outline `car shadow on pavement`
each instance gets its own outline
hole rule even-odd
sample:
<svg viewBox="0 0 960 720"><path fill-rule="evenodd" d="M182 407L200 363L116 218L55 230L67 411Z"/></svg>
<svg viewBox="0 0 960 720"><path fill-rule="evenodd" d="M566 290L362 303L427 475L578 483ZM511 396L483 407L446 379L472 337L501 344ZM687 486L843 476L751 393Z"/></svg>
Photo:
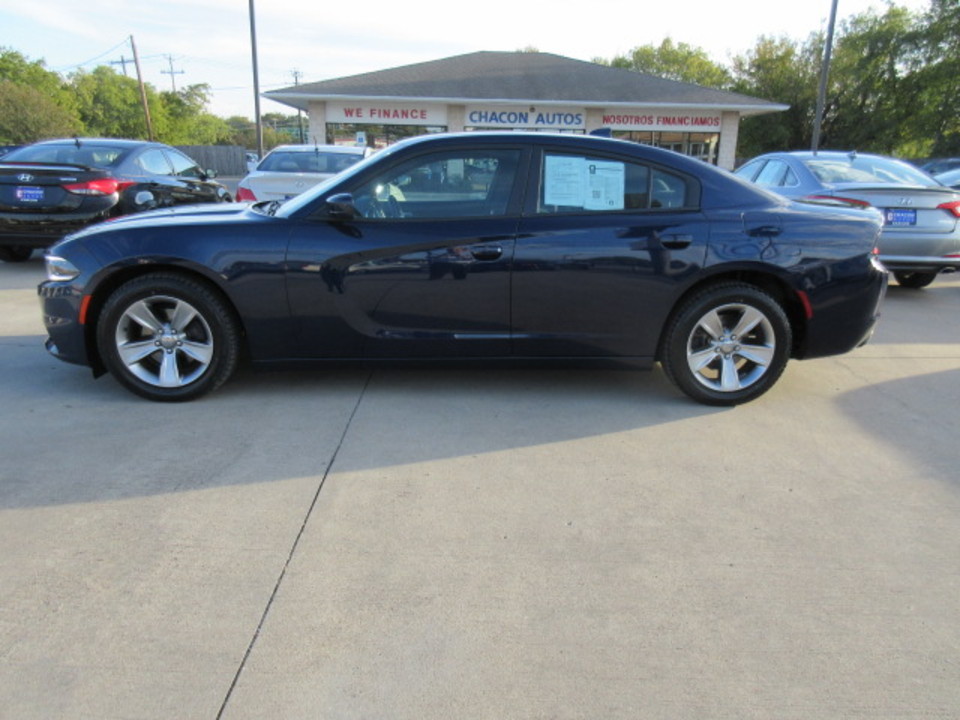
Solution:
<svg viewBox="0 0 960 720"><path fill-rule="evenodd" d="M730 411L697 405L678 393L659 371L540 367L525 368L337 366L313 370L254 372L246 368L219 391L190 403L154 403L135 397L108 376L94 381L88 369L63 364L45 354L39 337L0 337L0 360L7 371L0 381L6 409L0 424L0 509L101 501L306 477L323 478L344 441L369 446L371 453L352 453L352 467L337 463L337 471L372 465L390 466L572 441Z"/></svg>

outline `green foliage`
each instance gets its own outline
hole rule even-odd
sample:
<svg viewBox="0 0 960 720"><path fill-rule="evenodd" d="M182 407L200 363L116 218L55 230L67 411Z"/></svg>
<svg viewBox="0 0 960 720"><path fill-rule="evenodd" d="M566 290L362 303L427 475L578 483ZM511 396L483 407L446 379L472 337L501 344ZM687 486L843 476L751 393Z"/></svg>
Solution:
<svg viewBox="0 0 960 720"><path fill-rule="evenodd" d="M685 43L674 44L671 38L666 37L659 46L646 45L635 48L629 55L616 56L608 63L600 60L602 64L657 76L668 79L700 85L705 87L724 88L730 84L730 74L726 69L710 60L704 49L693 47Z"/></svg>
<svg viewBox="0 0 960 720"><path fill-rule="evenodd" d="M13 145L26 144L55 137L72 136L80 130L80 123L76 116L56 104L50 97L39 90L4 79L0 83L0 145Z"/></svg>
<svg viewBox="0 0 960 720"><path fill-rule="evenodd" d="M106 66L99 66L91 72L81 71L73 74L70 79L76 95L81 119L85 128L85 134L90 136L146 139L148 135L138 83L135 79L127 77ZM163 135L168 129L167 113L161 99L152 86L146 84L146 91L155 137Z"/></svg>
<svg viewBox="0 0 960 720"><path fill-rule="evenodd" d="M748 157L774 149L791 150L809 147L816 102L820 63L820 45L813 38L803 45L789 38L760 37L753 51L733 59L733 82L730 89L743 94L758 97L789 106L788 111L744 118L741 122L738 150L741 157Z"/></svg>

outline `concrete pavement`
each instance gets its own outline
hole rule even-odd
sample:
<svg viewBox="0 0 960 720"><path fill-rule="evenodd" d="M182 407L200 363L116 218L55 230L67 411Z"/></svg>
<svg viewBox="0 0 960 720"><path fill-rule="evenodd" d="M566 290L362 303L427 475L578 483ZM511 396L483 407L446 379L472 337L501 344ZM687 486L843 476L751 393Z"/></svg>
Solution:
<svg viewBox="0 0 960 720"><path fill-rule="evenodd" d="M791 363L777 387L757 402L728 411L697 406L674 391L660 371L424 369L345 369L307 373L243 374L210 398L186 405L157 405L135 398L111 381L45 357L35 285L43 271L37 261L0 267L0 718L954 718L960 705L960 490L957 443L960 406L960 280L943 279L919 293L892 286L874 342L844 357Z"/></svg>

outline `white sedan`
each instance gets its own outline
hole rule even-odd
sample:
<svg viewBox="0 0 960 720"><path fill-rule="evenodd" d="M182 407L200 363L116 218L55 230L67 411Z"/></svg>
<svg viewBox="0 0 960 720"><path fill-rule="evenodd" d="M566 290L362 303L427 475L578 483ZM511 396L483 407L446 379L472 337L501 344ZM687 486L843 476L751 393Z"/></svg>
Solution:
<svg viewBox="0 0 960 720"><path fill-rule="evenodd" d="M283 145L275 148L239 183L236 199L242 201L286 200L301 193L322 181L339 173L373 152L369 147L326 145Z"/></svg>

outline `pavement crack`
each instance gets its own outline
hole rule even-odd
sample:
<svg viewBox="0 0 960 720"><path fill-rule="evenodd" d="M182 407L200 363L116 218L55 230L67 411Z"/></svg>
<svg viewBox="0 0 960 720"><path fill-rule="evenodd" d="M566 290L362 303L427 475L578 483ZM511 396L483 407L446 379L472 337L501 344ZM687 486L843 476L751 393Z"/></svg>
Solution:
<svg viewBox="0 0 960 720"><path fill-rule="evenodd" d="M295 538L258 623L216 716L216 720L221 720L248 660L264 626L268 616L307 526L312 516L322 490L348 434L351 426L372 380L374 372L372 369L368 374L344 428L336 447L331 455Z"/></svg>

